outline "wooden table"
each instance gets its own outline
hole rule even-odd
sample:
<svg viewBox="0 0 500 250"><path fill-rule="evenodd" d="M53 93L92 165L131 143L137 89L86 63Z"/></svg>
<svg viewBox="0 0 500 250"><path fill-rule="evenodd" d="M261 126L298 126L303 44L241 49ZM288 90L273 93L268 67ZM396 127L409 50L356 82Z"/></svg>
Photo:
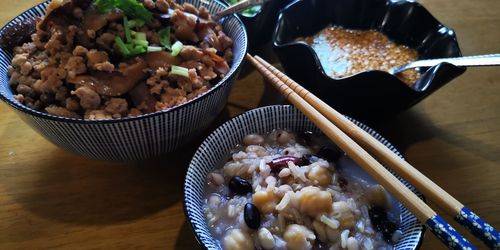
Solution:
<svg viewBox="0 0 500 250"><path fill-rule="evenodd" d="M79 249L195 249L199 247L185 219L182 206L183 179L189 160L202 138L180 153L165 156L161 159L126 164L88 160L66 152L54 146L37 134L21 121L3 102L0 107L0 249L44 249L48 248ZM371 125L397 146L404 154L408 161L497 228L500 228L500 68L471 68L463 75L416 106L394 118ZM426 0L422 3L443 23L456 29L463 53L467 55L500 52L500 0ZM260 76L253 72L243 77L236 83L229 100L229 104L214 126L244 111L260 105L276 102L271 96L277 96L265 86ZM0 5L0 25L4 24L22 11L41 1L37 0L10 1L1 0ZM445 249L431 234L426 234L422 249ZM473 241L480 248L484 245Z"/></svg>

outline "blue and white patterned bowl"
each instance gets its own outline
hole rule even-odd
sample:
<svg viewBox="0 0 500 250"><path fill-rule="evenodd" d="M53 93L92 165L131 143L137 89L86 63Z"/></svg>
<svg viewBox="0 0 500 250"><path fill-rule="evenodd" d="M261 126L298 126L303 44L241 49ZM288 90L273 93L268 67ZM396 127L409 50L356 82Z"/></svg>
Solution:
<svg viewBox="0 0 500 250"><path fill-rule="evenodd" d="M184 207L187 218L199 243L206 249L220 249L220 245L215 241L208 229L203 212L204 193L206 176L217 167L221 167L225 162L232 148L239 143L245 135L252 133L265 133L277 129L289 129L293 131L310 131L318 133L321 131L299 111L293 107L277 105L254 109L232 119L219 127L203 142L196 152L188 168L184 186ZM400 241L395 245L395 249L413 250L418 249L423 238L423 225L400 203L401 219L401 229L403 233ZM389 142L376 132L362 123L352 120L357 125L380 141L398 155L402 156ZM423 198L414 188L400 177L398 177L406 186L419 196Z"/></svg>
<svg viewBox="0 0 500 250"><path fill-rule="evenodd" d="M10 52L12 48L0 48L0 98L13 108L24 121L40 134L53 143L62 148L90 158L105 160L136 160L154 157L174 150L185 144L198 135L212 122L225 106L232 84L238 75L247 50L247 35L243 24L237 16L233 15L225 19L223 24L224 32L234 40L234 56L230 71L224 78L207 92L200 96L181 105L166 110L130 118L96 121L58 117L31 109L16 100L8 82L7 67L10 63L12 56ZM0 30L0 38L5 35L5 30L16 23L29 18L43 16L48 1L30 9L18 16ZM177 0L178 3L188 2L197 7L203 5L212 13L218 12L228 5L218 0L207 1L195 0Z"/></svg>

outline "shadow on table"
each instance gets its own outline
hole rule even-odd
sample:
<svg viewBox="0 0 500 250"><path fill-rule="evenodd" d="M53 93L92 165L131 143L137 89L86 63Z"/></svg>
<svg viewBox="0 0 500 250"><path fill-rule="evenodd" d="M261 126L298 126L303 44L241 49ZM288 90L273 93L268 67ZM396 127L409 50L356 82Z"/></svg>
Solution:
<svg viewBox="0 0 500 250"><path fill-rule="evenodd" d="M366 123L371 127L382 135L398 149L402 153L406 152L409 147L417 143L434 138L437 138L447 143L484 159L495 162L500 162L500 155L492 152L500 152L500 147L497 145L487 144L478 140L471 139L465 135L458 134L445 128L453 128L454 124L444 128L440 127L433 123L426 115L410 109L390 119L382 121ZM439 145L434 144L436 152L440 151ZM455 159L447 159L446 161L451 164Z"/></svg>
<svg viewBox="0 0 500 250"><path fill-rule="evenodd" d="M186 171L193 154L203 140L213 128L210 128L188 146L179 150L156 159L137 162L120 163L85 159L57 148L52 151L44 152L47 156L30 166L21 166L25 169L37 172L29 174L34 177L22 183L2 183L3 187L8 189L15 201L40 217L67 223L89 225L101 225L133 220L158 212L182 201L184 180ZM217 126L229 117L226 109L217 119L212 127ZM22 185L22 192L16 192L16 185Z"/></svg>
<svg viewBox="0 0 500 250"><path fill-rule="evenodd" d="M193 250L198 249L202 249L195 237L193 232L188 222L184 222L179 232L178 237L176 240L174 248L176 250L182 250L189 249Z"/></svg>

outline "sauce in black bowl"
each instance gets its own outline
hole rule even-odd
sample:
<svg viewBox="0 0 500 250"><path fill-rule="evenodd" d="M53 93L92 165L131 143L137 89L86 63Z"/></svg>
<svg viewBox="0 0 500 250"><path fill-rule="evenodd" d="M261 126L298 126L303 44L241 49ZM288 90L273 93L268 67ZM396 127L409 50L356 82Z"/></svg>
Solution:
<svg viewBox="0 0 500 250"><path fill-rule="evenodd" d="M420 58L424 59L462 56L454 31L442 25L422 6L416 2L406 1L374 0L302 0L293 2L281 11L273 37L273 46L285 71L289 76L340 112L360 119L371 120L393 115L410 107L418 102L464 72L465 68L458 67L444 63L428 69L423 69L421 76L414 85L410 87L398 78L386 72L376 70L363 72L346 77L334 79L327 75L321 65L317 55L311 47L303 42L297 42L297 38L311 36L330 25L339 26L349 29L364 30L376 30L381 32L393 41L417 50Z"/></svg>

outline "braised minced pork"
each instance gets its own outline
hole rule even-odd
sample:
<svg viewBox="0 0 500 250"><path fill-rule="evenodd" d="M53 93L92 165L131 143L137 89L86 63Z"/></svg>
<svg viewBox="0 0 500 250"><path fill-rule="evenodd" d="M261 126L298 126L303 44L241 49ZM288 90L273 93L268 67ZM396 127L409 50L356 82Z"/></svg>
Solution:
<svg viewBox="0 0 500 250"><path fill-rule="evenodd" d="M232 55L232 40L224 33L220 24L213 21L207 9L203 7L197 8L187 3L180 5L171 0L146 0L140 1L155 17L141 27L135 27L135 32L144 33L149 46L162 47L159 31L168 26L171 26L170 41L172 45L179 40L184 45L178 55L173 56L169 50L158 51L140 54L129 58L123 57L116 45L115 38L127 39L124 24L124 13L118 8L104 14L98 11L92 0L59 0L51 3L45 16L37 22L35 33L31 35L31 41L14 48L12 61L9 67L10 83L18 101L31 108L54 115L72 118L95 119L111 119L138 115L167 109L179 105L204 93L229 72ZM171 75L172 65L187 68L187 76Z"/></svg>

